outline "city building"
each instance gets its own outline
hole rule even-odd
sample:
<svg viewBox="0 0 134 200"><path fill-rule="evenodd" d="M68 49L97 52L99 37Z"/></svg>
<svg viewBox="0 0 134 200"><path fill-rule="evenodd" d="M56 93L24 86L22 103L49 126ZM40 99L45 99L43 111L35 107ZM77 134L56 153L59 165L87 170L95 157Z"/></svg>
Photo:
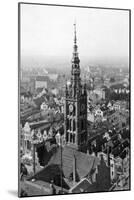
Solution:
<svg viewBox="0 0 134 200"><path fill-rule="evenodd" d="M24 181L24 189L29 195L37 191L35 194L42 195L91 192L104 191L109 191L113 183L120 177L122 170L128 168L122 167L122 162L126 163L124 160L129 148L129 139L123 140L121 135L119 132L127 123L127 115L125 114L126 108L126 103L114 101L113 102L109 101L104 103L105 95L104 87L97 89L93 88L91 92L87 91L86 84L82 84L80 73L80 61L77 49L76 24L74 24L74 41L71 74L71 80L66 83L65 90L65 98L58 98L58 91L57 87L52 87L57 79L57 75L51 77L53 83L50 88L49 92L45 89L40 91L38 95L34 99L34 101L42 111L33 115L28 118L29 122L26 123L22 129L22 149L24 153L24 158L28 153L32 156L33 170L32 176ZM49 81L45 86L45 81L38 80L36 79L35 85L36 89L49 87L48 86ZM36 168L36 163L43 168L37 172ZM110 135L109 128L114 128L114 135L112 130ZM97 68L98 74L101 73L99 68ZM125 155L121 156L125 148ZM96 78L98 82L103 80L101 80ZM109 82L109 77L105 80ZM64 121L62 117L64 112ZM123 109L124 113L121 112Z"/></svg>
<svg viewBox="0 0 134 200"><path fill-rule="evenodd" d="M46 76L36 76L35 81L35 89L40 88L47 88L48 82L47 84L48 80L48 77Z"/></svg>
<svg viewBox="0 0 134 200"><path fill-rule="evenodd" d="M71 81L67 83L65 93L65 108L64 113L65 113L64 117L65 127L65 132L66 144L78 150L82 150L82 148L86 145L87 137L87 101L86 84L82 85L81 83L80 74L80 64L79 66L80 61L78 56L77 47L76 29L76 25L74 25L75 29L74 42L74 47L72 62L71 77Z"/></svg>

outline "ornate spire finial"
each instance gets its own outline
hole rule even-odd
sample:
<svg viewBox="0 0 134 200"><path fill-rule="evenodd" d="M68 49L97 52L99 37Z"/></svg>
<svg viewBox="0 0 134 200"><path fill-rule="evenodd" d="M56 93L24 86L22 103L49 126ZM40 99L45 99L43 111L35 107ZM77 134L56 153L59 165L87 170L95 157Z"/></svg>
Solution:
<svg viewBox="0 0 134 200"><path fill-rule="evenodd" d="M74 42L76 45L77 40L76 33L76 21L75 19L74 26Z"/></svg>
<svg viewBox="0 0 134 200"><path fill-rule="evenodd" d="M77 48L77 43L76 30L76 19L73 25L74 25L74 48L73 46L74 52L73 50L74 57L78 57L77 49L78 47Z"/></svg>

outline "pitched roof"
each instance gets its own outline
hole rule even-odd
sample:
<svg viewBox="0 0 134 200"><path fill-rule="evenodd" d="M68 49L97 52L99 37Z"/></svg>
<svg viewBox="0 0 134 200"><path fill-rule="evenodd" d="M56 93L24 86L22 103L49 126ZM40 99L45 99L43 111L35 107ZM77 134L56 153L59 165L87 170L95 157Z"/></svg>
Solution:
<svg viewBox="0 0 134 200"><path fill-rule="evenodd" d="M118 84L114 84L109 87L112 89L121 89L119 88L124 89L125 88L123 84L121 83L116 83Z"/></svg>
<svg viewBox="0 0 134 200"><path fill-rule="evenodd" d="M29 123L31 129L35 129L40 128L40 130L46 129L50 127L51 123L50 123L46 120L41 120L43 121Z"/></svg>
<svg viewBox="0 0 134 200"><path fill-rule="evenodd" d="M46 182L48 183L51 183L52 179L53 180L55 185L60 186L61 186L61 174L62 172L60 166L59 166L55 164L51 164L53 165L48 165L40 171L38 172L33 176L29 178L29 180L36 179L34 180L38 181L36 180ZM68 189L69 189L69 188L68 184L64 181L64 176L62 173L62 184L63 188Z"/></svg>
<svg viewBox="0 0 134 200"><path fill-rule="evenodd" d="M73 163L74 157L75 155L76 163L76 168L78 175L80 179L86 176L91 170L94 165L94 169L99 163L99 159L97 157L86 154L78 151L70 147L66 146L63 148L59 147L56 152L51 158L48 164L50 165L52 164L56 164L60 166L62 161L62 167L64 175L67 178L69 178L70 175L73 171ZM62 156L62 159L61 158Z"/></svg>

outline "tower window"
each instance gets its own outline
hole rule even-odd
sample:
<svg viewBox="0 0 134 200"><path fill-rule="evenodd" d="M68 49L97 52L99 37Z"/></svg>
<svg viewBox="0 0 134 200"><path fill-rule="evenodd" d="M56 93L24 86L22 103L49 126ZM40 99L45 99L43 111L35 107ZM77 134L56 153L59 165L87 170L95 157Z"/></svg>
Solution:
<svg viewBox="0 0 134 200"><path fill-rule="evenodd" d="M75 119L74 121L73 119L73 131L77 130L76 129Z"/></svg>
<svg viewBox="0 0 134 200"><path fill-rule="evenodd" d="M83 131L85 128L85 121L83 119Z"/></svg>
<svg viewBox="0 0 134 200"><path fill-rule="evenodd" d="M27 149L29 149L30 151L31 146L29 141L27 139Z"/></svg>
<svg viewBox="0 0 134 200"><path fill-rule="evenodd" d="M70 142L72 142L73 137L71 133L70 136Z"/></svg>
<svg viewBox="0 0 134 200"><path fill-rule="evenodd" d="M73 143L75 143L75 134L73 134Z"/></svg>
<svg viewBox="0 0 134 200"><path fill-rule="evenodd" d="M66 141L67 143L69 138L68 137L69 135L67 131L66 136Z"/></svg>
<svg viewBox="0 0 134 200"><path fill-rule="evenodd" d="M73 111L73 116L75 116L75 105Z"/></svg>
<svg viewBox="0 0 134 200"><path fill-rule="evenodd" d="M69 130L71 130L71 122L72 120L70 118L69 123Z"/></svg>
<svg viewBox="0 0 134 200"><path fill-rule="evenodd" d="M69 111L69 112L70 117L73 113L72 111Z"/></svg>
<svg viewBox="0 0 134 200"><path fill-rule="evenodd" d="M85 129L84 128L84 123L82 119L81 121L81 130Z"/></svg>
<svg viewBox="0 0 134 200"><path fill-rule="evenodd" d="M84 141L84 136L85 135L81 134L81 143L85 142Z"/></svg>
<svg viewBox="0 0 134 200"><path fill-rule="evenodd" d="M67 131L69 128L69 119L67 119Z"/></svg>
<svg viewBox="0 0 134 200"><path fill-rule="evenodd" d="M85 132L84 134L84 142L88 141L87 140L87 136Z"/></svg>

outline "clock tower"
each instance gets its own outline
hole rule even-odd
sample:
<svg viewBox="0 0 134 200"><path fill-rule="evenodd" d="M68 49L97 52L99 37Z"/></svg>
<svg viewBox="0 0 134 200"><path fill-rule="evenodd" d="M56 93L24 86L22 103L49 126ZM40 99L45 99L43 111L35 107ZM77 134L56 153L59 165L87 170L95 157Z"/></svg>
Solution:
<svg viewBox="0 0 134 200"><path fill-rule="evenodd" d="M80 70L80 62L77 49L78 49L77 43L76 32L76 24L74 24L74 38L73 55L72 60L71 79L66 85L65 94L65 111L64 115L65 129L65 137L66 145L67 145L80 151L84 151L82 150L86 147L87 137L87 99L86 84L81 85Z"/></svg>

